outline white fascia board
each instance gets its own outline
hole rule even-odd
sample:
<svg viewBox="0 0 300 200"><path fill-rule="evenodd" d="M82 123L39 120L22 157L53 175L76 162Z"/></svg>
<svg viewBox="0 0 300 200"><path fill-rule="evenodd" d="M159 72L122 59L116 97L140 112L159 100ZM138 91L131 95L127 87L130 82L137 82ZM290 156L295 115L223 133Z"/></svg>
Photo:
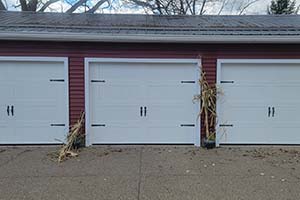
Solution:
<svg viewBox="0 0 300 200"><path fill-rule="evenodd" d="M300 36L276 36L254 35L250 36L232 35L197 35L193 36L179 35L174 36L166 35L135 34L130 35L108 34L93 34L69 33L51 33L29 32L2 32L0 35L0 40L17 40L40 41L72 41L95 42L134 42L138 43L141 42L145 42L152 43L150 42L167 43L171 42L178 43L300 43Z"/></svg>

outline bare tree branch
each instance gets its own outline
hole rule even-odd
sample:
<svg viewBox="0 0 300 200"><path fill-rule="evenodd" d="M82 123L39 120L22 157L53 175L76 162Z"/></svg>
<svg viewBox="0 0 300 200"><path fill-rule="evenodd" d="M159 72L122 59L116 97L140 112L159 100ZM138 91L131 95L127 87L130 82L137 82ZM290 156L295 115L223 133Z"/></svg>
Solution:
<svg viewBox="0 0 300 200"><path fill-rule="evenodd" d="M0 10L7 10L3 2L1 1L3 0L0 0Z"/></svg>
<svg viewBox="0 0 300 200"><path fill-rule="evenodd" d="M193 7L193 13L192 11L193 15L196 15L196 0L193 0L193 4L192 9Z"/></svg>
<svg viewBox="0 0 300 200"><path fill-rule="evenodd" d="M93 13L102 5L106 2L110 3L109 2L108 0L101 0L97 2L92 8L87 11L87 13Z"/></svg>
<svg viewBox="0 0 300 200"><path fill-rule="evenodd" d="M36 11L37 9L38 0L30 0L27 5L29 11Z"/></svg>
<svg viewBox="0 0 300 200"><path fill-rule="evenodd" d="M87 2L87 0L80 0L76 2L71 8L66 11L66 13L72 13L78 8Z"/></svg>
<svg viewBox="0 0 300 200"><path fill-rule="evenodd" d="M189 10L190 13L192 13L193 9L192 10L191 2L190 2L187 0L185 0L186 6L187 4L185 12L186 14Z"/></svg>
<svg viewBox="0 0 300 200"><path fill-rule="evenodd" d="M26 0L20 0L20 3L22 11L28 11L28 8Z"/></svg>
<svg viewBox="0 0 300 200"><path fill-rule="evenodd" d="M48 1L42 6L38 12L44 12L50 5L59 1L60 0L50 0Z"/></svg>
<svg viewBox="0 0 300 200"><path fill-rule="evenodd" d="M132 2L139 6L147 8L147 7L151 9L156 9L148 3L138 0L131 0Z"/></svg>
<svg viewBox="0 0 300 200"><path fill-rule="evenodd" d="M203 1L200 11L200 15L203 15L204 13L204 8L207 1L208 0L203 0Z"/></svg>
<svg viewBox="0 0 300 200"><path fill-rule="evenodd" d="M251 1L242 7L239 13L239 15L242 15L245 10L250 6L258 1L259 0L255 0Z"/></svg>
<svg viewBox="0 0 300 200"><path fill-rule="evenodd" d="M222 3L222 4L219 10L218 15L220 15L227 4L228 2L228 0L224 0Z"/></svg>

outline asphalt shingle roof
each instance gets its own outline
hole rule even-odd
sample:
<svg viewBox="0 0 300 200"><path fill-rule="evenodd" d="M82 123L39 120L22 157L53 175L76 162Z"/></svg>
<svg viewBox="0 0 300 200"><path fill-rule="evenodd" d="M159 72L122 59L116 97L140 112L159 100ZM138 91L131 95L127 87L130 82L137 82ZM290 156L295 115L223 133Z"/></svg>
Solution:
<svg viewBox="0 0 300 200"><path fill-rule="evenodd" d="M254 15L232 16L211 16L207 15L199 16L170 16L148 15L126 14L76 14L54 13L11 12L4 11L0 13L0 39L6 39L1 37L1 33L18 33L20 36L32 33L37 34L73 34L83 35L87 38L91 35L117 36L120 35L131 36L142 35L145 37L150 36L154 39L156 36L171 37L184 36L184 37L219 36L240 36L257 37L264 36L268 37L272 36L291 37L300 39L300 15L275 16L265 15L252 16Z"/></svg>

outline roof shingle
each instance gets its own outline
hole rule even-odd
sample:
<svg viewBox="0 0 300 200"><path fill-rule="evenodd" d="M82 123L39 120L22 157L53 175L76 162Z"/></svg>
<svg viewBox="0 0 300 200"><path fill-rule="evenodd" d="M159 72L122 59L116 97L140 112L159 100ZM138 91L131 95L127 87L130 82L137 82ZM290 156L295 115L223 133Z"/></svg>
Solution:
<svg viewBox="0 0 300 200"><path fill-rule="evenodd" d="M17 33L18 35L39 34L56 34L75 35L79 36L84 34L86 38L93 35L101 36L134 36L139 35L148 36L154 39L157 37L196 37L208 36L212 37L216 36L220 37L225 36L229 37L238 36L256 37L261 36L268 37L272 36L283 37L292 37L300 39L300 15L273 16L269 15L261 15L255 16L251 15L235 16L210 16L206 15L200 16L170 16L148 15L126 14L76 14L54 13L13 12L2 11L0 13L0 39L8 39L1 36L2 32L5 36L9 33Z"/></svg>

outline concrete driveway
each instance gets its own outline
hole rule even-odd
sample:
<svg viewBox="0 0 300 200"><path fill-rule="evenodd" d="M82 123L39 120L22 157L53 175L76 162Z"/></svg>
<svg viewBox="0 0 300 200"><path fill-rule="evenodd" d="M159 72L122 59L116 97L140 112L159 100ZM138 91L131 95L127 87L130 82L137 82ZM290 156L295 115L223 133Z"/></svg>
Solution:
<svg viewBox="0 0 300 200"><path fill-rule="evenodd" d="M87 200L92 199L104 200L109 199L116 200L120 199L145 200L150 199L177 200L202 200L221 199L236 200L244 199L269 200L300 199L300 148L284 147L253 147L249 148L229 147L210 150L198 149L191 146L103 146L83 149L77 158L70 159L60 164L52 160L51 152L55 151L58 147L0 147L0 199L34 199L38 200L45 199Z"/></svg>

